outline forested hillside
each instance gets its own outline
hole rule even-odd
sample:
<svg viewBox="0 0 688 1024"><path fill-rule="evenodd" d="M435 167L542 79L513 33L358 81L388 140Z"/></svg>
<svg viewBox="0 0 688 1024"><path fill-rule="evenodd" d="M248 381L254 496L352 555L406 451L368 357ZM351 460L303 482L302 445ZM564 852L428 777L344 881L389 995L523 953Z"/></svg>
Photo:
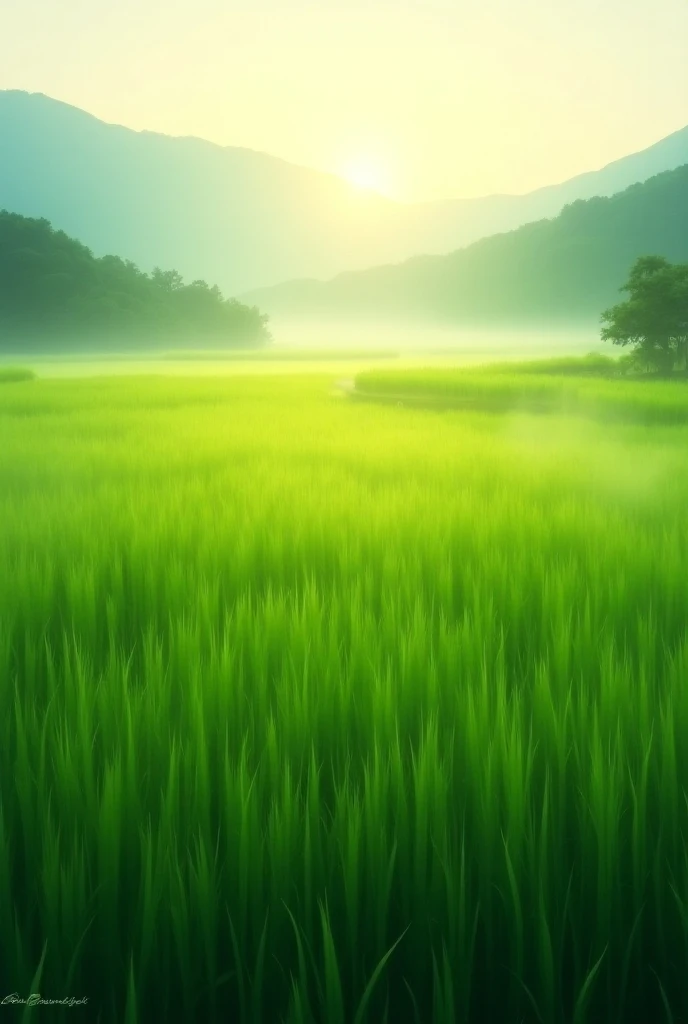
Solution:
<svg viewBox="0 0 688 1024"><path fill-rule="evenodd" d="M156 269L150 275L143 272L132 262L112 255L96 259L88 248L62 232L53 230L49 222L0 211L0 348L29 344L42 348L63 347L66 339L76 345L128 347L201 343L230 345L259 344L268 341L267 318L256 309L224 298L218 287L199 280L186 285L177 271Z"/></svg>

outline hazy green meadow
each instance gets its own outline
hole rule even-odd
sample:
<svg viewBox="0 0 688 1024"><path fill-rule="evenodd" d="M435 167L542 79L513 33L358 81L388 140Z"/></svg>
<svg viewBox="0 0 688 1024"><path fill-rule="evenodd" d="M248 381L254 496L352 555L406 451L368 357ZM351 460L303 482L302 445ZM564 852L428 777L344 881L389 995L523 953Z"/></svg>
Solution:
<svg viewBox="0 0 688 1024"><path fill-rule="evenodd" d="M490 393L491 405L444 407L398 404L398 395L427 397L431 371L361 378L359 386L395 395L391 404L356 401L335 387L339 367L302 368L292 372L213 376L115 376L0 381L0 976L3 992L89 1000L77 1006L4 1007L9 1019L114 1024L170 1020L302 1024L484 1024L658 1024L688 1020L688 574L688 383L634 382L558 372L452 371L455 395ZM529 386L547 409L529 408Z"/></svg>

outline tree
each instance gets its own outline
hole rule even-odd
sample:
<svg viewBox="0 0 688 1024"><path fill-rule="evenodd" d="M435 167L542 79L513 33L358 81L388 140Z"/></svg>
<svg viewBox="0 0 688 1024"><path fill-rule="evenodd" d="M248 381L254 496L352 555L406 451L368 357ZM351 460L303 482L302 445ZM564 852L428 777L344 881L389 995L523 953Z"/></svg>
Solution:
<svg viewBox="0 0 688 1024"><path fill-rule="evenodd" d="M633 345L634 362L646 369L651 369L668 376L674 369L688 370L688 264L670 264L666 259L656 256L646 256L637 259L631 270L628 281L621 289L629 294L628 300L605 311L601 318L603 325L601 338L622 346Z"/></svg>
<svg viewBox="0 0 688 1024"><path fill-rule="evenodd" d="M162 271L159 267L155 267L151 274L151 278L154 283L163 290L167 292L172 292L178 290L183 287L183 278L176 270Z"/></svg>

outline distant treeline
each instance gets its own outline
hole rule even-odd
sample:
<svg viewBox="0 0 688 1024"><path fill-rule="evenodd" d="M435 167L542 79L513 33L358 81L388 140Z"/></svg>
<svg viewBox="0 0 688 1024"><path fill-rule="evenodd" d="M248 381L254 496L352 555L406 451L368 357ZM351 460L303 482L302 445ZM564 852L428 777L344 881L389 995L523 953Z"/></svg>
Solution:
<svg viewBox="0 0 688 1024"><path fill-rule="evenodd" d="M187 346L196 340L205 344L256 345L269 341L268 318L257 309L223 297L219 288L199 279L187 285L176 271L155 269L149 276L132 262L112 255L96 258L88 248L61 231L54 230L47 220L27 218L0 210L0 347L14 346L17 340L29 338L49 347L52 339L61 344L67 337L81 344L114 338L123 343L169 344L177 338Z"/></svg>

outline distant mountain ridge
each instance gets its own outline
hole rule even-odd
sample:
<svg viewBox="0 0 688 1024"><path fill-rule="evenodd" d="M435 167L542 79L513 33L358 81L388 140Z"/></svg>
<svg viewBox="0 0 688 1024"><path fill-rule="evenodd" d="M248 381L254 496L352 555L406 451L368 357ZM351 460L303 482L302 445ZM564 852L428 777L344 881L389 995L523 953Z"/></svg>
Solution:
<svg viewBox="0 0 688 1024"><path fill-rule="evenodd" d="M447 253L482 237L558 213L567 202L597 194L608 195L661 171L688 162L688 127L641 152L614 162L607 167L522 196L498 196L438 203L403 204L354 188L336 176L298 166L252 150L224 147L196 138L177 138L110 125L79 109L39 94L0 90L0 207L25 216L44 218L88 246L97 255L124 255L148 272L155 266L175 266L185 278L217 281L225 294L233 295L288 279L308 277L328 278L342 271L402 260L419 253Z"/></svg>
<svg viewBox="0 0 688 1024"><path fill-rule="evenodd" d="M297 320L340 320L479 325L490 323L527 324L564 322L597 323L603 309L619 300L618 292L637 256L660 255L674 262L688 262L688 164L663 173L613 196L574 201L554 219L533 222L511 232L487 237L449 255L415 257L403 263L342 274L327 282L297 281L250 293L243 300L258 303L269 315Z"/></svg>

